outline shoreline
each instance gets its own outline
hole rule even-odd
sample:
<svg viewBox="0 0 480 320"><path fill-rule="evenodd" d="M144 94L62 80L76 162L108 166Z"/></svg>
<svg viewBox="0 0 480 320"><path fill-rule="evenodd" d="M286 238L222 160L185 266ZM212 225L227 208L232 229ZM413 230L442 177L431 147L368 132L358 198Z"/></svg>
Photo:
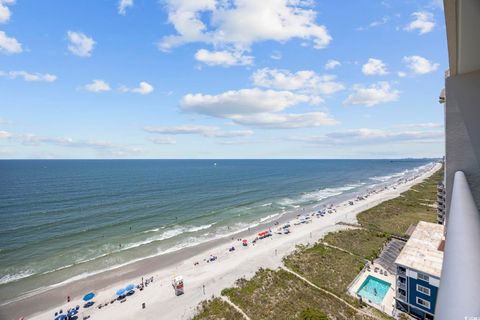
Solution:
<svg viewBox="0 0 480 320"><path fill-rule="evenodd" d="M288 235L276 235L257 242L257 246L241 247L239 242L230 238L247 238L250 242L256 233L267 229L276 221L289 221L295 215L304 211L311 213L314 207L306 209L301 208L292 213L288 213L272 221L268 221L250 229L224 238L216 239L169 253L144 259L110 270L106 271L63 285L54 287L26 298L5 304L0 307L0 318L17 319L22 316L32 315L31 319L51 319L56 310L83 304L80 299L84 294L93 290L98 295L94 298L97 304L112 300L116 290L130 283L139 283L141 277L155 277L155 281L142 291L138 291L124 303L117 302L102 309L90 308L84 315L88 314L97 319L128 319L134 317L142 319L158 318L157 311L162 310L162 318L187 319L193 315L199 302L209 297L213 294L218 295L222 289L232 285L235 280L243 276L250 277L261 267L274 269L280 265L283 256L293 251L297 245L316 241L328 232L348 228L337 224L339 222L355 223L357 214L382 202L394 198L414 185L420 182L438 170L442 166L438 163L426 172L421 172L420 176L404 183L395 182L381 191L370 194L366 200L356 201L353 205L349 205L347 200L336 205L337 212L319 218L313 217L311 223L292 227L292 233ZM170 282L174 275L183 275L185 283L185 294L177 298L173 293ZM205 263L202 258L207 258L210 253L218 256L218 260L210 263ZM237 249L230 254L227 249L233 243ZM74 298L68 305L63 303L68 295ZM146 303L147 309L141 309L142 302ZM192 266L195 261L201 262L199 266Z"/></svg>

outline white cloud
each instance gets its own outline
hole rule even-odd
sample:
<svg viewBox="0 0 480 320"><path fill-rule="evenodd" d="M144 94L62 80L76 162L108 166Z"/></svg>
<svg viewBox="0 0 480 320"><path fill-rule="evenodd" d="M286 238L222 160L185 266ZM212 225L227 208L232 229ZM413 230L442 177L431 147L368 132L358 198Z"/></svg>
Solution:
<svg viewBox="0 0 480 320"><path fill-rule="evenodd" d="M432 31L435 25L434 17L432 13L425 11L420 11L412 13L414 20L409 23L404 29L407 31L413 31L418 30L420 35L428 33Z"/></svg>
<svg viewBox="0 0 480 320"><path fill-rule="evenodd" d="M282 59L282 53L278 51L274 51L270 56L270 58L274 60L278 60Z"/></svg>
<svg viewBox="0 0 480 320"><path fill-rule="evenodd" d="M83 33L79 32L68 31L67 34L70 43L68 46L69 51L78 56L83 57L90 57L96 42L94 40Z"/></svg>
<svg viewBox="0 0 480 320"><path fill-rule="evenodd" d="M177 34L165 37L157 44L161 50L167 50L180 45L193 42L203 42L218 46L233 46L237 50L248 51L253 43L268 40L283 42L296 38L312 41L315 48L325 48L332 39L325 26L316 23L316 12L309 7L310 4L303 1L279 0L268 1L248 0L218 1L212 0L167 0L168 20L176 28Z"/></svg>
<svg viewBox="0 0 480 320"><path fill-rule="evenodd" d="M385 16L378 20L373 21L366 27L359 27L355 29L358 31L364 31L368 29L373 28L386 24L391 19L387 16Z"/></svg>
<svg viewBox="0 0 480 320"><path fill-rule="evenodd" d="M277 112L300 103L318 104L322 101L320 97L293 93L288 91L262 90L255 88L251 89L232 90L216 95L192 94L188 94L183 97L181 101L181 108L186 111L190 111L217 117L228 117L233 115L259 113L266 112Z"/></svg>
<svg viewBox="0 0 480 320"><path fill-rule="evenodd" d="M154 137L149 140L156 144L167 145L171 145L176 144L176 140L170 137Z"/></svg>
<svg viewBox="0 0 480 320"><path fill-rule="evenodd" d="M125 15L126 13L126 9L133 6L134 4L134 0L119 0L118 5L118 13L122 15Z"/></svg>
<svg viewBox="0 0 480 320"><path fill-rule="evenodd" d="M261 113L249 115L235 115L230 118L236 123L243 125L268 129L292 129L324 126L337 124L337 121L325 112L309 112L307 113L294 114L288 113L285 114L281 113Z"/></svg>
<svg viewBox="0 0 480 320"><path fill-rule="evenodd" d="M129 92L136 93L144 95L149 94L154 91L154 87L150 84L144 81L139 82L139 86L135 88L129 88L124 86L120 87L120 91L123 92Z"/></svg>
<svg viewBox="0 0 480 320"><path fill-rule="evenodd" d="M335 81L335 76L331 75L319 75L310 70L304 70L293 73L287 70L283 70L264 68L256 71L252 76L253 82L257 86L281 90L288 90L304 92L310 92L316 94L331 94L343 90L344 88L343 84Z"/></svg>
<svg viewBox="0 0 480 320"><path fill-rule="evenodd" d="M99 92L103 92L110 91L111 89L109 85L109 84L102 80L93 80L93 82L84 86L84 87L87 91L99 93Z"/></svg>
<svg viewBox="0 0 480 320"><path fill-rule="evenodd" d="M397 73L398 76L402 78L407 76L406 72L400 71Z"/></svg>
<svg viewBox="0 0 480 320"><path fill-rule="evenodd" d="M339 61L332 59L330 59L330 61L329 59L325 65L325 69L328 70L332 70L339 66L341 66L341 63Z"/></svg>
<svg viewBox="0 0 480 320"><path fill-rule="evenodd" d="M382 60L373 58L369 58L368 62L363 65L362 68L362 72L366 75L384 75L388 74L387 67L385 63Z"/></svg>
<svg viewBox="0 0 480 320"><path fill-rule="evenodd" d="M406 66L416 74L425 74L433 72L437 70L439 66L439 64L438 63L434 63L425 58L420 56L415 55L413 56L405 56L403 59L406 64Z"/></svg>
<svg viewBox="0 0 480 320"><path fill-rule="evenodd" d="M11 16L11 13L9 7L7 6L15 3L15 0L0 0L0 23L6 23L10 20Z"/></svg>
<svg viewBox="0 0 480 320"><path fill-rule="evenodd" d="M0 52L7 54L15 54L20 53L23 51L21 43L18 42L15 38L7 36L5 32L4 31L0 31Z"/></svg>
<svg viewBox="0 0 480 320"><path fill-rule="evenodd" d="M323 135L315 136L294 137L292 140L318 144L341 145L339 144L348 145L381 144L387 143L404 142L429 143L437 143L443 141L445 135L440 131L396 131L377 129L362 128L358 129L355 129L328 133Z"/></svg>
<svg viewBox="0 0 480 320"><path fill-rule="evenodd" d="M219 128L214 126L198 125L178 125L180 126L164 127L145 127L144 130L150 133L160 134L181 135L189 135L194 134L201 135L207 137L221 138L244 137L253 135L253 131L249 130L235 130L225 131Z"/></svg>
<svg viewBox="0 0 480 320"><path fill-rule="evenodd" d="M251 65L253 62L253 56L248 56L239 51L229 51L225 50L219 51L210 51L205 49L201 49L196 52L195 57L196 60L204 63L211 66L219 65L220 66L224 66L247 65Z"/></svg>
<svg viewBox="0 0 480 320"><path fill-rule="evenodd" d="M398 100L400 92L392 88L388 82L381 81L371 85L367 87L362 85L354 85L353 89L354 91L344 102L345 104L358 105L363 105L371 107L380 103L392 102Z"/></svg>
<svg viewBox="0 0 480 320"><path fill-rule="evenodd" d="M415 129L423 129L442 128L443 126L443 124L439 123L433 123L429 122L427 123L420 123L400 124L394 126L398 128Z"/></svg>
<svg viewBox="0 0 480 320"><path fill-rule="evenodd" d="M25 71L12 71L6 72L0 71L0 77L7 77L11 79L22 78L26 81L35 81L52 82L56 80L57 76L48 73L44 74L36 73L32 74Z"/></svg>
<svg viewBox="0 0 480 320"><path fill-rule="evenodd" d="M6 139L11 137L13 135L9 132L0 130L0 139Z"/></svg>

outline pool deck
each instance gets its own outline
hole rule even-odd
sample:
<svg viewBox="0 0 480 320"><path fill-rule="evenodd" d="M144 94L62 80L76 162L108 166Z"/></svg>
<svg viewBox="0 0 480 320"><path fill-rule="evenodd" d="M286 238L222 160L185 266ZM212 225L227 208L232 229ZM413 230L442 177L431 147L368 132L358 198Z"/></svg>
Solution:
<svg viewBox="0 0 480 320"><path fill-rule="evenodd" d="M374 263L373 265L369 263L369 271L366 267L362 271L352 283L348 289L348 293L353 296L358 298L357 292L365 280L370 275L391 284L381 304L377 304L372 301L363 298L362 301L379 310L393 317L395 306L395 301L394 299L396 287L396 279L395 275L390 273L386 276L375 271L376 267L380 270L385 271L379 264Z"/></svg>

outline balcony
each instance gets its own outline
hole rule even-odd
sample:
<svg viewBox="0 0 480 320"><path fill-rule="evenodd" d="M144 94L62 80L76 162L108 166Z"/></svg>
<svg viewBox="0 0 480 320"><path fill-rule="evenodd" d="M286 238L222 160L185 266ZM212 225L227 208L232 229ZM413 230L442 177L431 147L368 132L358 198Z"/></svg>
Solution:
<svg viewBox="0 0 480 320"><path fill-rule="evenodd" d="M397 288L401 289L406 290L406 284L405 282L397 281Z"/></svg>
<svg viewBox="0 0 480 320"><path fill-rule="evenodd" d="M454 176L447 230L441 279L435 312L437 320L448 320L463 319L469 316L480 316L480 309L478 288L480 288L480 273L477 269L480 265L480 216L466 178L463 172L457 171Z"/></svg>
<svg viewBox="0 0 480 320"><path fill-rule="evenodd" d="M406 296L398 292L397 291L396 298L396 299L404 302L407 302L406 297Z"/></svg>

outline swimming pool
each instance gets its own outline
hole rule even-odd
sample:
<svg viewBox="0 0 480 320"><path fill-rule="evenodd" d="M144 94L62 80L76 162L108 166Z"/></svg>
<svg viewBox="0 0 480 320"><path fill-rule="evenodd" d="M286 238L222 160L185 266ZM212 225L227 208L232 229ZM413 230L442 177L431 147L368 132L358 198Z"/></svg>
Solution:
<svg viewBox="0 0 480 320"><path fill-rule="evenodd" d="M363 298L371 301L377 304L381 304L385 296L386 295L391 284L385 281L379 279L370 275L365 279L365 280L356 293Z"/></svg>

